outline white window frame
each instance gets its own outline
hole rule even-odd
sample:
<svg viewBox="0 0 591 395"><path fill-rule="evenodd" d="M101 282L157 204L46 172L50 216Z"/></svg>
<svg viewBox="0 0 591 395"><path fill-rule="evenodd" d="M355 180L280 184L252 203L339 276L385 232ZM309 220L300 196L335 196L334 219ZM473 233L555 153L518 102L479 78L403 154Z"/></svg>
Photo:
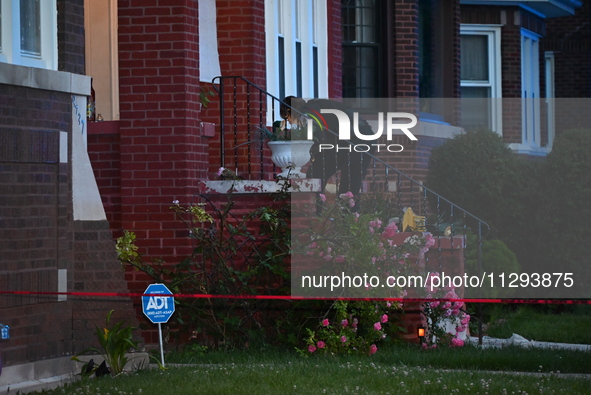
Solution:
<svg viewBox="0 0 591 395"><path fill-rule="evenodd" d="M279 56L278 37L283 37L284 41L285 95L297 95L296 41L301 43L302 98L310 98L314 96L314 81L313 48L317 47L318 57L318 97L328 97L328 43L327 20L327 0L265 0L266 58L267 91L280 99ZM269 124L278 117L278 108L276 114L268 114ZM296 37L296 23L299 23L299 37Z"/></svg>
<svg viewBox="0 0 591 395"><path fill-rule="evenodd" d="M41 41L40 56L29 55L21 52L20 39L20 0L0 0L1 14L1 25L0 62L8 63L17 65L40 68L51 70L57 70L57 11L56 0L40 0L40 21Z"/></svg>
<svg viewBox="0 0 591 395"><path fill-rule="evenodd" d="M546 99L545 99L547 114L547 147L550 151L552 147L555 135L555 56L553 51L546 51L544 55L545 65L545 85Z"/></svg>
<svg viewBox="0 0 591 395"><path fill-rule="evenodd" d="M540 111L540 71L539 42L540 36L528 30L521 28L521 58L522 102L522 144L533 147L540 147L541 134Z"/></svg>
<svg viewBox="0 0 591 395"><path fill-rule="evenodd" d="M489 81L471 81L461 80L461 87L486 87L490 88L491 96L491 129L497 133L502 134L502 99L502 82L501 51L501 25L484 25L462 24L460 27L460 35L477 35L488 37L489 74Z"/></svg>

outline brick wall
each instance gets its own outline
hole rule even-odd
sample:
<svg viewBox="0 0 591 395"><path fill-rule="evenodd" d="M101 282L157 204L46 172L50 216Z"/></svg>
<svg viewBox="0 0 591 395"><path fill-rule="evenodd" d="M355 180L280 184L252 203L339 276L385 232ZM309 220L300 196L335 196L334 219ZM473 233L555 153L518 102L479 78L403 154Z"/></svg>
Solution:
<svg viewBox="0 0 591 395"><path fill-rule="evenodd" d="M77 228L86 224L72 219L72 188L70 162L60 163L60 132L71 130L72 107L70 94L52 92L12 86L0 85L0 288L4 291L58 292L58 270L68 271L64 290L108 291L127 292L122 271L116 258L107 221L90 222L101 229L84 232ZM101 324L109 308L118 308L118 317L130 316L129 301L105 303L97 307L92 307L92 300L83 302L71 297L67 300L58 302L56 295L0 295L0 321L11 326L11 340L1 343L2 357L5 364L15 364L46 358L71 354L95 344L94 326ZM95 286L95 276L109 278L109 282Z"/></svg>
<svg viewBox="0 0 591 395"><path fill-rule="evenodd" d="M72 228L72 241L73 259L76 264L72 274L68 279L69 284L68 288L76 292L107 292L124 293L128 292L128 287L124 277L124 272L117 258L113 236L109 228L109 221L74 221ZM94 330L98 326L104 326L104 321L108 311L115 310L112 316L111 325L125 319L126 324L137 327L137 322L131 308L132 304L128 297L115 298L111 297L80 297L71 299L71 325L73 349L79 351L91 345L97 346Z"/></svg>
<svg viewBox="0 0 591 395"><path fill-rule="evenodd" d="M328 19L327 23L328 37L328 63L329 75L328 88L329 98L338 98L342 97L342 37L341 14L341 2L337 0L327 0L327 13Z"/></svg>
<svg viewBox="0 0 591 395"><path fill-rule="evenodd" d="M591 16L591 4L584 1L582 7L577 9L574 16L548 19L547 34L542 46L542 51L553 51L555 60L555 98L587 98L591 96L591 25L589 21ZM589 124L586 119L582 120L578 107L564 103L557 108L558 114L556 128L556 133L573 128L579 127L583 124Z"/></svg>
<svg viewBox="0 0 591 395"><path fill-rule="evenodd" d="M119 130L119 122L88 122L88 148L89 156L100 193L105 212L112 229L114 238L122 236L121 207L121 150Z"/></svg>
<svg viewBox="0 0 591 395"><path fill-rule="evenodd" d="M395 40L395 44L394 48L395 54L395 91L396 97L418 97L419 78L419 70L418 57L419 53L418 40L418 0L401 0L396 2L395 7L395 17L396 23L394 28Z"/></svg>
<svg viewBox="0 0 591 395"><path fill-rule="evenodd" d="M218 46L222 75L230 75L243 76L264 89L266 85L265 34L264 0L227 0L216 2L217 12Z"/></svg>
<svg viewBox="0 0 591 395"><path fill-rule="evenodd" d="M175 232L180 228L169 207L175 199L185 202L190 201L198 180L206 178L208 141L202 137L200 122L198 32L198 1L177 1L159 0L149 2L128 0L119 2L119 39L121 119L120 123L121 165L121 224L125 229L136 232L143 253L153 258L160 257L171 262L188 251L188 243L175 238ZM135 285L136 274L130 273L127 278Z"/></svg>
<svg viewBox="0 0 591 395"><path fill-rule="evenodd" d="M84 0L57 0L58 46L58 70L80 74L84 74L85 69L84 14Z"/></svg>

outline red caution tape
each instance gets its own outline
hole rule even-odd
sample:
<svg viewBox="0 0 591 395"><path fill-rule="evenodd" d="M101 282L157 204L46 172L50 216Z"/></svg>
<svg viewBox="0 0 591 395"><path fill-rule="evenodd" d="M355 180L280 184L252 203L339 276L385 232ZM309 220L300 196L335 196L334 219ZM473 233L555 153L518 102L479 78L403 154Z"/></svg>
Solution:
<svg viewBox="0 0 591 395"><path fill-rule="evenodd" d="M172 294L166 296L178 298L222 299L244 299L267 300L335 300L358 301L385 301L408 302L423 302L437 300L442 300L454 302L456 301L468 303L515 303L538 304L591 304L591 299L462 299L464 298L454 299L396 298L320 298L312 298L284 295L225 295L203 294ZM133 298L145 296L164 296L161 294L127 293L107 292L49 292L27 291L0 291L0 295L61 295L85 297L110 297Z"/></svg>

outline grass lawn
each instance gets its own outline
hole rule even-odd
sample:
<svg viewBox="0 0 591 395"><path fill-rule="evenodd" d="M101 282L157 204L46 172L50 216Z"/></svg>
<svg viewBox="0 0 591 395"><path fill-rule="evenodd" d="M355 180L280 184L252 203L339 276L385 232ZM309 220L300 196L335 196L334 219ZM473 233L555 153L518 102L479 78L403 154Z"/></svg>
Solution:
<svg viewBox="0 0 591 395"><path fill-rule="evenodd" d="M212 352L201 355L178 354L169 356L167 363L171 364L167 370L147 370L114 378L89 379L46 393L53 394L201 394L232 394L327 393L338 394L350 392L367 394L432 393L437 394L458 393L521 394L554 393L589 394L591 378L560 377L548 372L563 372L591 373L591 354L582 352L564 352L510 348L499 350L481 350L474 347L420 351L417 346L398 345L381 349L374 356L322 356L302 357L293 352L277 350L257 351ZM179 367L171 363L178 362L190 362L198 365ZM531 371L529 375L520 375L506 371Z"/></svg>
<svg viewBox="0 0 591 395"><path fill-rule="evenodd" d="M44 392L48 394L108 394L112 395L135 394L294 394L337 394L348 393L371 394L399 394L403 393L460 394L546 394L550 393L591 394L591 352L510 347L499 349L481 349L470 345L460 348L442 348L422 350L416 345L393 343L383 347L373 356L300 356L293 350L279 349L203 352L199 347L181 352L170 352L166 358L168 370L149 369L113 378L85 379L60 389ZM591 306L581 306L575 311L550 314L528 306L491 306L487 312L489 319L488 336L507 338L516 333L533 340L570 343L591 344ZM586 374L586 377L572 377L573 374Z"/></svg>
<svg viewBox="0 0 591 395"><path fill-rule="evenodd" d="M530 340L582 344L591 344L591 305L576 306L576 310L560 313L550 313L542 311L531 306L520 306L513 309L507 306L499 305L492 307L490 311L489 326L487 332L490 337L509 338L514 332Z"/></svg>
<svg viewBox="0 0 591 395"><path fill-rule="evenodd" d="M370 357L366 356L341 356L337 357L319 356L304 358L293 352L281 350L253 351L212 352L199 355L188 353L176 353L167 357L167 363L215 364L287 364L304 359L309 360L334 361L341 363L357 363L370 362L400 366L409 366L426 368L449 369L511 371L520 372L541 372L546 373L555 372L591 374L591 353L577 351L561 350L526 349L515 346L498 349L481 349L470 345L460 348L443 347L439 349L420 350L418 345L397 344L386 347L381 347L376 354Z"/></svg>

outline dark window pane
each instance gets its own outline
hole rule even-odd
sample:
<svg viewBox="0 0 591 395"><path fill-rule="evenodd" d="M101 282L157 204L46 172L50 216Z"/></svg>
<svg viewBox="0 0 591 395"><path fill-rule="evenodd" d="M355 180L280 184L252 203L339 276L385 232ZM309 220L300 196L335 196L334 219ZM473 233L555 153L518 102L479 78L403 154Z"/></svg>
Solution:
<svg viewBox="0 0 591 395"><path fill-rule="evenodd" d="M313 49L313 80L314 98L318 98L319 96L319 89L318 62L318 47L314 46Z"/></svg>
<svg viewBox="0 0 591 395"><path fill-rule="evenodd" d="M301 42L296 42L296 83L297 97L302 97L303 93L302 84L302 49Z"/></svg>
<svg viewBox="0 0 591 395"><path fill-rule="evenodd" d="M461 87L461 126L467 130L471 131L482 130L492 130L492 102L490 98L491 93L489 87Z"/></svg>
<svg viewBox="0 0 591 395"><path fill-rule="evenodd" d="M378 19L380 15L380 2L376 0L342 0L343 33L343 97L380 97L378 84L380 44Z"/></svg>
<svg viewBox="0 0 591 395"><path fill-rule="evenodd" d="M488 56L488 36L482 35L461 35L461 79L468 81L489 81L488 68L489 61Z"/></svg>
<svg viewBox="0 0 591 395"><path fill-rule="evenodd" d="M278 37L278 57L279 79L279 96L282 100L285 96L285 60L284 41L284 37Z"/></svg>

